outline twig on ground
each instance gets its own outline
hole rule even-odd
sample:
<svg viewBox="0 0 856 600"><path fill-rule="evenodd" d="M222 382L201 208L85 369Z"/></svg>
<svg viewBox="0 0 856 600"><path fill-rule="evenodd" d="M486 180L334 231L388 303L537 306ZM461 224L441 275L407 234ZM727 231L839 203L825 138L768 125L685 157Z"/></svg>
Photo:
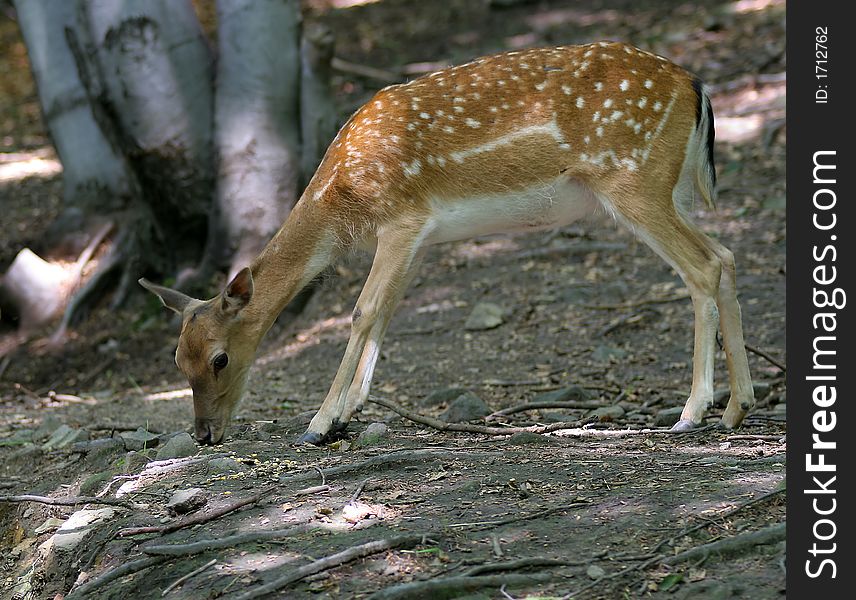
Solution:
<svg viewBox="0 0 856 600"><path fill-rule="evenodd" d="M446 527L452 528L492 528L551 515L555 513L565 511L580 506L588 505L589 501L581 501L548 508L525 515L494 521L489 521L462 523L451 524Z"/></svg>
<svg viewBox="0 0 856 600"><path fill-rule="evenodd" d="M317 528L307 522L283 529L252 531L229 536L183 544L169 544L155 545L142 548L143 552L150 555L173 556L189 556L213 550L234 547L243 544L274 540L289 537L310 531Z"/></svg>
<svg viewBox="0 0 856 600"><path fill-rule="evenodd" d="M663 562L668 565L705 558L711 554L720 554L725 555L736 554L760 545L769 545L785 539L786 523L781 522L757 531L747 532L731 537L694 547L667 558Z"/></svg>
<svg viewBox="0 0 856 600"><path fill-rule="evenodd" d="M445 457L455 455L454 451L445 449L429 449L425 449L403 452L393 452L386 454L374 456L362 462L346 464L328 468L323 470L327 477L337 476L354 471L366 469L374 469L381 466L406 462L422 462L429 457ZM314 473L303 472L280 478L280 483L292 483L301 482L313 477ZM480 453L480 455L498 455L498 452Z"/></svg>
<svg viewBox="0 0 856 600"><path fill-rule="evenodd" d="M18 495L14 496L0 496L0 503L8 503L31 502L60 506L74 506L82 504L99 504L129 508L140 508L137 503L116 499L87 496L83 496L63 498L57 498L35 495Z"/></svg>
<svg viewBox="0 0 856 600"><path fill-rule="evenodd" d="M352 504L358 499L366 485L372 478L365 478L359 485L348 501L348 504Z"/></svg>
<svg viewBox="0 0 856 600"><path fill-rule="evenodd" d="M482 575L488 573L529 569L534 567L567 566L581 566L589 564L592 560L582 561L576 561L539 557L529 557L510 561L495 563L490 563L476 566L463 573L462 576L472 577Z"/></svg>
<svg viewBox="0 0 856 600"><path fill-rule="evenodd" d="M618 310L622 309L635 308L648 305L657 304L669 303L683 300L690 299L690 294L681 294L679 295L656 299L645 299L637 301L617 304L594 305L586 304L580 305L584 308L596 310Z"/></svg>
<svg viewBox="0 0 856 600"><path fill-rule="evenodd" d="M524 403L497 411L485 417L486 422L497 418L531 410L556 409L582 409L587 410L601 408L610 404L596 401L557 401L553 402L546 401Z"/></svg>
<svg viewBox="0 0 856 600"><path fill-rule="evenodd" d="M449 598L456 597L463 592L470 592L485 588L514 587L529 586L548 582L555 576L551 573L533 573L531 574L511 574L480 576L456 576L444 578L438 578L395 585L374 593L366 600L401 600L417 598Z"/></svg>
<svg viewBox="0 0 856 600"><path fill-rule="evenodd" d="M528 432L541 434L560 430L578 428L584 423L580 420L572 422L561 422L543 426L513 427L494 427L463 423L448 423L435 418L418 414L403 408L388 400L370 395L370 401L385 407L414 422L442 431L452 431L472 433L479 433L489 435L510 435L515 433Z"/></svg>
<svg viewBox="0 0 856 600"><path fill-rule="evenodd" d="M235 600L252 600L282 589L290 584L300 580L310 575L334 568L355 560L385 551L397 548L410 547L424 543L425 536L420 534L415 535L409 534L365 543L317 560L293 570L287 574L268 583L254 588L243 594L237 596Z"/></svg>
<svg viewBox="0 0 856 600"><path fill-rule="evenodd" d="M325 484L325 485L314 486L306 488L301 489L294 492L294 496L312 495L331 490L331 486Z"/></svg>
<svg viewBox="0 0 856 600"><path fill-rule="evenodd" d="M786 372L786 366L775 359L767 353L759 349L754 347L747 344L743 344L746 350L763 358L778 368L783 372Z"/></svg>
<svg viewBox="0 0 856 600"><path fill-rule="evenodd" d="M75 589L66 596L66 600L75 600L87 598L91 592L117 579L143 570L170 560L170 557L148 557L125 563L107 572Z"/></svg>
<svg viewBox="0 0 856 600"><path fill-rule="evenodd" d="M164 534L173 532L190 526L207 522L215 519L248 505L256 503L275 489L274 487L269 487L264 490L252 496L224 506L207 513L199 514L168 525L130 528L123 529L118 532L118 537L126 537L135 535L153 533Z"/></svg>
<svg viewBox="0 0 856 600"><path fill-rule="evenodd" d="M217 559L212 559L211 561L179 578L162 591L162 597L167 595L170 591L183 583L189 579L199 574L217 563Z"/></svg>
<svg viewBox="0 0 856 600"><path fill-rule="evenodd" d="M317 466L312 467L318 472L322 479L322 484L320 485L326 485L326 477L322 469L321 469Z"/></svg>
<svg viewBox="0 0 856 600"><path fill-rule="evenodd" d="M730 435L726 438L728 441L741 440L749 440L772 441L780 442L785 439L786 435L785 434L773 435L749 434Z"/></svg>

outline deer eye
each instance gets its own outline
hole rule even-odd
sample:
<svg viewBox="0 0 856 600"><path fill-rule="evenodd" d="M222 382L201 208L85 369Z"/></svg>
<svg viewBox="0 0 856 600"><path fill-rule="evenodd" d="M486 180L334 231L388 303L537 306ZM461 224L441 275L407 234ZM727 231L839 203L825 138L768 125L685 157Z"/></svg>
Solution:
<svg viewBox="0 0 856 600"><path fill-rule="evenodd" d="M221 353L216 356L213 361L213 365L214 373L217 373L227 366L228 362L228 357L226 353Z"/></svg>

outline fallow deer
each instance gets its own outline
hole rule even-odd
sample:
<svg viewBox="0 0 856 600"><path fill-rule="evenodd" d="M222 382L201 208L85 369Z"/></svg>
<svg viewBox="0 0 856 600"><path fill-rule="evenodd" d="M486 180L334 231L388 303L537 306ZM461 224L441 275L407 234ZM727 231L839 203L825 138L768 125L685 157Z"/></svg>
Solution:
<svg viewBox="0 0 856 600"><path fill-rule="evenodd" d="M532 231L561 226L602 210L630 229L678 272L689 290L695 314L695 328L692 387L676 430L698 426L712 402L717 319L721 327L732 393L720 423L729 428L737 427L755 404L735 286L733 253L692 225L687 216L696 197L713 208L716 184L713 157L714 120L709 99L699 79L668 60L625 44L601 42L588 45L514 51L487 57L382 89L344 124L287 220L251 265L238 272L221 293L207 302L140 280L183 318L175 359L193 389L196 439L201 443L220 443L243 390L259 343L285 305L329 264L353 248L375 248L374 262L353 313L350 340L329 392L300 441L318 444L332 431L343 428L367 400L381 343L391 318L428 245L502 232Z"/></svg>

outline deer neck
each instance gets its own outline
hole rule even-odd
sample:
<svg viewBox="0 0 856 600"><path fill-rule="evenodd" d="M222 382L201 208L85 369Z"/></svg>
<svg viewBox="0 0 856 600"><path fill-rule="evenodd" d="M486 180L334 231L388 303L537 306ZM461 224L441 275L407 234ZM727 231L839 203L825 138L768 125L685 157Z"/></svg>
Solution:
<svg viewBox="0 0 856 600"><path fill-rule="evenodd" d="M253 297L246 309L245 321L250 330L260 341L287 304L332 261L335 246L335 239L310 210L306 210L305 203L299 201L283 225L251 264L254 287Z"/></svg>

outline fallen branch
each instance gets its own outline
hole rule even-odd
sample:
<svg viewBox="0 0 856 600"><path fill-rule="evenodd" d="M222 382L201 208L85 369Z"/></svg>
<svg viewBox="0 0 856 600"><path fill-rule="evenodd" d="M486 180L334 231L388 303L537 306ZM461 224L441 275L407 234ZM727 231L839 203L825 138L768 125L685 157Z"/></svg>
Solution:
<svg viewBox="0 0 856 600"><path fill-rule="evenodd" d="M645 299L637 301L617 304L595 305L586 304L580 305L581 307L596 310L616 310L634 308L647 305L667 303L690 299L690 294L681 294L679 295L657 299Z"/></svg>
<svg viewBox="0 0 856 600"><path fill-rule="evenodd" d="M521 559L497 563L492 563L479 565L463 573L463 576L472 577L482 575L486 573L493 573L507 571L523 570L535 567L566 566L581 566L589 564L592 561L577 561L540 557L528 557Z"/></svg>
<svg viewBox="0 0 856 600"><path fill-rule="evenodd" d="M783 372L786 372L786 366L775 359L771 356L765 352L747 344L743 344L746 350L763 358L778 368Z"/></svg>
<svg viewBox="0 0 856 600"><path fill-rule="evenodd" d="M298 490L294 492L294 496L312 495L328 491L331 489L331 486L325 484L325 485L314 486Z"/></svg>
<svg viewBox="0 0 856 600"><path fill-rule="evenodd" d="M509 435L517 433L528 432L541 434L566 429L578 428L583 424L582 420L571 422L560 422L542 426L514 427L494 427L463 423L448 423L438 419L418 414L403 408L388 400L370 395L369 400L374 403L381 405L414 422L442 431L452 431L472 433L479 433L489 435Z"/></svg>
<svg viewBox="0 0 856 600"><path fill-rule="evenodd" d="M162 597L166 596L171 590L180 585L189 579L202 572L214 565L218 562L217 559L212 559L211 561L179 578L162 591Z"/></svg>
<svg viewBox="0 0 856 600"><path fill-rule="evenodd" d="M258 586L243 594L237 596L235 600L249 600L261 597L279 590L310 575L334 568L353 561L391 549L416 546L425 542L425 535L415 534L398 536L387 539L374 541L352 547L332 555L316 560L264 585Z"/></svg>
<svg viewBox="0 0 856 600"><path fill-rule="evenodd" d="M213 550L235 547L239 545L280 539L293 536L313 530L315 527L306 522L292 527L281 529L246 532L229 536L183 544L169 544L155 545L142 548L143 552L150 555L165 556L190 556Z"/></svg>
<svg viewBox="0 0 856 600"><path fill-rule="evenodd" d="M455 455L453 451L445 449L422 449L404 452L395 452L374 456L358 463L351 463L323 469L323 473L327 478L365 469L373 470L380 466L405 462L415 462L422 463L426 457L443 457ZM314 473L305 472L280 478L280 483L294 483L301 482L314 477ZM489 453L497 456L500 453Z"/></svg>
<svg viewBox="0 0 856 600"><path fill-rule="evenodd" d="M16 496L0 496L0 503L36 502L37 503L60 506L75 506L81 504L99 504L124 507L125 508L139 508L140 504L116 499L86 496L82 496L65 498L57 498L35 495L18 495Z"/></svg>
<svg viewBox="0 0 856 600"><path fill-rule="evenodd" d="M699 560L707 557L712 554L731 555L750 550L756 546L773 544L785 539L786 531L786 522L781 522L760 530L744 533L728 538L694 547L663 560L663 564L674 565L682 562Z"/></svg>
<svg viewBox="0 0 856 600"><path fill-rule="evenodd" d="M273 491L275 487L270 487L250 497L219 508L207 513L196 515L168 525L130 528L120 530L117 535L120 537L126 537L135 535L152 533L165 534L170 533L191 526L207 522L215 519L248 505L257 503L262 498Z"/></svg>
<svg viewBox="0 0 856 600"><path fill-rule="evenodd" d="M408 600L416 598L451 598L459 596L466 592L470 592L486 588L517 587L536 585L548 582L555 576L550 573L535 573L531 574L514 574L479 576L457 576L406 583L392 586L374 593L366 600Z"/></svg>
<svg viewBox="0 0 856 600"><path fill-rule="evenodd" d="M170 560L170 557L148 557L125 563L116 568L109 571L75 589L66 596L66 600L74 600L87 598L91 592L117 579L143 570Z"/></svg>
<svg viewBox="0 0 856 600"><path fill-rule="evenodd" d="M486 422L497 418L531 410L554 409L583 409L587 410L600 408L610 405L605 403L596 401L541 401L521 404L497 411L485 417Z"/></svg>

